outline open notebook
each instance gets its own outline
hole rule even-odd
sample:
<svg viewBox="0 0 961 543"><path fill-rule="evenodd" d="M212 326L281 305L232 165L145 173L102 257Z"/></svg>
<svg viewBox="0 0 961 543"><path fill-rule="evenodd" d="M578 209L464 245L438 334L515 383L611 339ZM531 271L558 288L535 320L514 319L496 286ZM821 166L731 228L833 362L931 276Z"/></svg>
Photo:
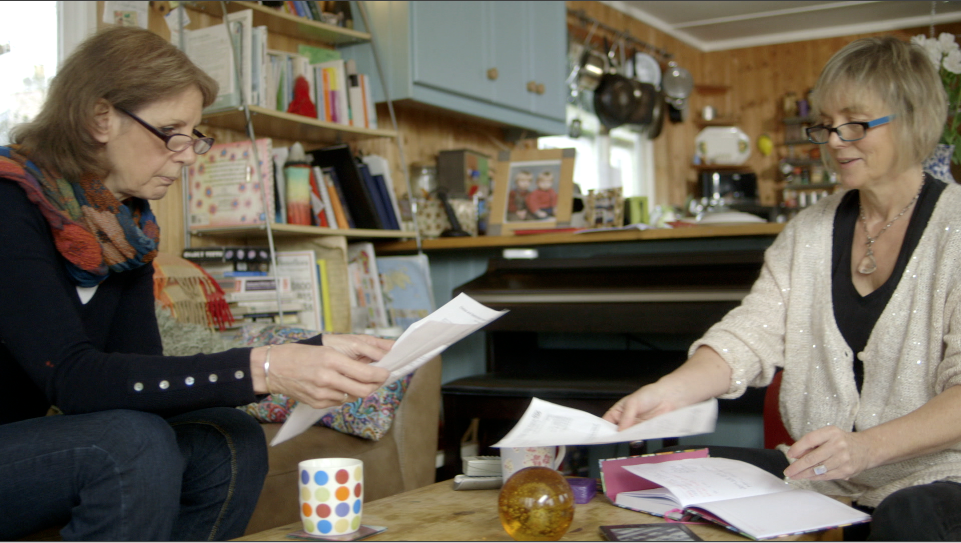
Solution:
<svg viewBox="0 0 961 543"><path fill-rule="evenodd" d="M793 488L781 479L748 463L731 459L707 457L707 449L679 453L641 456L600 462L605 492L615 505L660 516L679 509L717 523L754 539L766 539L821 530L870 521L870 516L836 500L813 491Z"/></svg>

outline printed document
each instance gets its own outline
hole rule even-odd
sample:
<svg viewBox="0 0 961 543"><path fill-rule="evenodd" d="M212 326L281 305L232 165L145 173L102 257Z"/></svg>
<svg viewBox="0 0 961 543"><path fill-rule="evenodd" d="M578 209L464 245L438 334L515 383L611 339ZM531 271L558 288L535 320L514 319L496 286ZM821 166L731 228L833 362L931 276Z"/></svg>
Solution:
<svg viewBox="0 0 961 543"><path fill-rule="evenodd" d="M496 311L477 302L462 292L452 300L426 317L411 325L398 339L384 358L372 364L390 370L391 374L385 384L389 384L405 376L441 353L449 346L503 315L508 311ZM322 409L316 409L299 402L271 442L272 446L298 435L314 424L328 412L338 406Z"/></svg>
<svg viewBox="0 0 961 543"><path fill-rule="evenodd" d="M679 409L640 423L622 431L618 431L617 425L583 411L554 404L534 397L521 419L509 433L492 447L522 447L601 444L614 443L711 433L715 430L717 417L717 400L713 399Z"/></svg>

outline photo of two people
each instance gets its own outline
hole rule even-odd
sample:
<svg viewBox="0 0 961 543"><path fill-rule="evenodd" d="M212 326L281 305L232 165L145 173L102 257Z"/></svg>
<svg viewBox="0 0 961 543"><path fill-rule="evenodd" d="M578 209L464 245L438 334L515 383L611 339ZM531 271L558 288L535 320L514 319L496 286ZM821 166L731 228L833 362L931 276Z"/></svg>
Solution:
<svg viewBox="0 0 961 543"><path fill-rule="evenodd" d="M560 161L535 161L511 163L509 176L510 184L506 211L505 222L550 220L555 218L559 187L558 183L561 165Z"/></svg>

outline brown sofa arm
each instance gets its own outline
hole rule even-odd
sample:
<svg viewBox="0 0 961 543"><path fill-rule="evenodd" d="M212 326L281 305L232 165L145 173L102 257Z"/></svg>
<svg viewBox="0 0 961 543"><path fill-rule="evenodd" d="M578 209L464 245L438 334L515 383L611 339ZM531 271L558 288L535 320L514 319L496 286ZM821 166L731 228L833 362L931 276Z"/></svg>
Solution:
<svg viewBox="0 0 961 543"><path fill-rule="evenodd" d="M441 359L439 355L418 369L395 416L393 424L403 428L403 432L398 432L395 436L403 474L404 490L409 491L435 482L441 395Z"/></svg>

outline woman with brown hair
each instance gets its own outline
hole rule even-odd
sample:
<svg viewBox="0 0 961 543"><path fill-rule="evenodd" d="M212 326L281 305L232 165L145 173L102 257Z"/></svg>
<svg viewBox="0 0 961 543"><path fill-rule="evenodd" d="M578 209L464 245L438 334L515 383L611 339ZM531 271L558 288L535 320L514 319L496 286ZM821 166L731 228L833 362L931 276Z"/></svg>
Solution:
<svg viewBox="0 0 961 543"><path fill-rule="evenodd" d="M183 357L164 357L154 310L152 271L160 233L148 201L162 198L185 166L210 149L213 140L197 130L203 109L217 97L217 84L171 44L144 29L116 27L89 37L62 66L35 121L14 130L14 144L0 148L0 274L0 377L9 406L0 415L0 539L16 539L59 523L66 540L217 540L241 537L258 498L267 469L266 441L257 421L232 406L244 405L269 392L283 393L319 409L371 394L388 378L388 371L367 364L383 357L392 342L361 335L316 336L306 342ZM64 415L43 416L55 405Z"/></svg>
<svg viewBox="0 0 961 543"><path fill-rule="evenodd" d="M789 479L791 484L835 496L845 496L874 515L867 534L846 529L845 538L868 535L872 540L959 540L961 529L961 428L956 418L961 409L961 225L961 188L923 173L922 162L934 151L947 115L946 95L938 74L922 48L890 37L857 40L836 53L824 68L813 93L816 124L806 130L811 142L823 145L826 166L838 174L843 191L801 211L767 250L761 274L747 298L690 347L690 358L678 370L618 401L604 417L622 427L711 397L736 398L749 386L768 386L779 367L784 371L779 401L782 420L795 443L773 450L710 447L710 455L743 459Z"/></svg>

